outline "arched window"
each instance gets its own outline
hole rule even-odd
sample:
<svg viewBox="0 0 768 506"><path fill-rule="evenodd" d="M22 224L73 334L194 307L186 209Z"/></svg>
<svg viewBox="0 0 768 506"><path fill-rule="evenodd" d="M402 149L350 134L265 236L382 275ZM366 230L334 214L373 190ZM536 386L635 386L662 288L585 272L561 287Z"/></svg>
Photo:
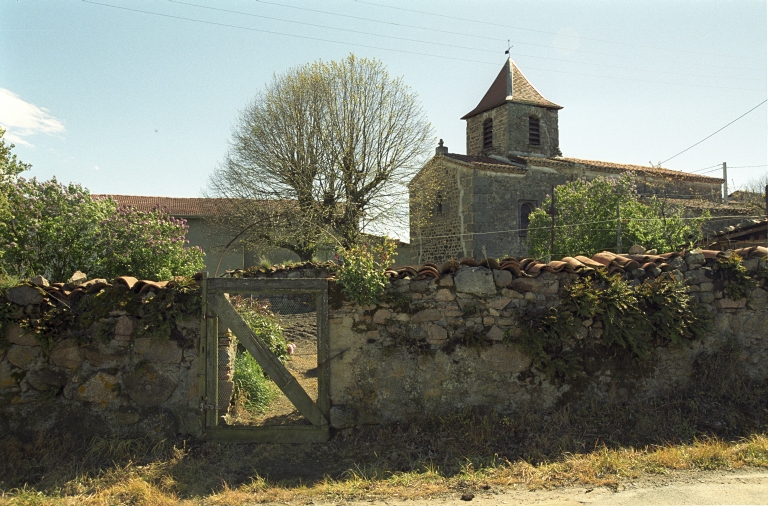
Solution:
<svg viewBox="0 0 768 506"><path fill-rule="evenodd" d="M490 117L483 122L483 151L491 149L493 145L493 121Z"/></svg>
<svg viewBox="0 0 768 506"><path fill-rule="evenodd" d="M530 223L530 214L532 213L533 209L532 205L528 203L523 203L520 207L520 227L519 236L527 236L527 229Z"/></svg>
<svg viewBox="0 0 768 506"><path fill-rule="evenodd" d="M443 214L443 198L442 193L437 193L436 198L436 204L435 215L438 216L442 216Z"/></svg>
<svg viewBox="0 0 768 506"><path fill-rule="evenodd" d="M539 118L534 116L529 116L529 144L538 146L540 143L540 122Z"/></svg>

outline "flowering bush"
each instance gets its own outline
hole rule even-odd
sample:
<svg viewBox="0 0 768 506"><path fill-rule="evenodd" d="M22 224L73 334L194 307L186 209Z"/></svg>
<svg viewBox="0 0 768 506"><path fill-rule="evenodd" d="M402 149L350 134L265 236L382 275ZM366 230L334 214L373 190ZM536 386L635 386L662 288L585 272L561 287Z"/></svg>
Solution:
<svg viewBox="0 0 768 506"><path fill-rule="evenodd" d="M119 275L131 275L146 279L169 279L175 275L190 275L202 268L202 251L198 248L185 248L186 224L159 210L148 213L119 208L112 199L93 200L87 189L75 184L63 185L54 178L49 181L19 178L15 181L1 186L1 191L6 204L0 210L0 267L7 272L19 276L42 274L51 279L59 281L65 280L76 270L84 271L92 277L112 278Z"/></svg>
<svg viewBox="0 0 768 506"><path fill-rule="evenodd" d="M113 213L100 222L100 231L97 235L98 250L103 256L98 269L99 275L107 278L119 275L131 275L139 278L156 280L169 279L175 276L191 276L203 268L203 251L198 247L187 247L188 241L184 238L188 228L186 220L174 218L166 210L156 209L149 212L141 212L129 207L120 206Z"/></svg>
<svg viewBox="0 0 768 506"><path fill-rule="evenodd" d="M633 175L625 174L618 178L599 177L590 181L579 179L555 188L555 235L553 244L551 234L552 218L548 211L551 204L551 196L547 197L542 206L531 213L528 234L531 254L538 258L550 256L554 259L566 256L585 255L590 256L603 250L616 251L618 226L617 208L621 218L621 229L623 250L636 243L650 249L671 251L695 241L701 237L701 224L710 217L707 211L695 219L684 218L684 208L669 204L666 200L653 197L644 202L639 197Z"/></svg>

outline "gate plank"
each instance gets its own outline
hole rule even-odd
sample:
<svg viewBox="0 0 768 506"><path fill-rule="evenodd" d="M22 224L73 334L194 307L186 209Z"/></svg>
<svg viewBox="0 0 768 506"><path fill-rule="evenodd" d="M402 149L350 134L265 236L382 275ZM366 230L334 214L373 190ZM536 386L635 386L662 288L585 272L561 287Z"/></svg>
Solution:
<svg viewBox="0 0 768 506"><path fill-rule="evenodd" d="M309 420L313 425L327 425L328 421L322 412L297 381L261 339L250 329L223 294L210 293L208 297L208 303L216 312L224 325L228 327L257 361L268 375L283 392L303 416Z"/></svg>

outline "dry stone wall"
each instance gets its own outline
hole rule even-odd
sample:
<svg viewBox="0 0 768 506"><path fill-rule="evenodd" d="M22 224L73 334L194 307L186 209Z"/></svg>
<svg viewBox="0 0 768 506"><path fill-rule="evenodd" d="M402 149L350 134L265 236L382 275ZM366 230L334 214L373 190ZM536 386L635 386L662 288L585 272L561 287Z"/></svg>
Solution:
<svg viewBox="0 0 768 506"><path fill-rule="evenodd" d="M114 285L101 280L74 280L77 285L48 286L28 284L7 290L0 349L0 434L29 435L42 431L92 435L152 436L201 435L199 338L200 334L200 291L193 286L180 291L163 283L143 283L131 278L118 278ZM232 381L229 366L230 340L223 334L221 341L223 387ZM153 299L160 303L153 307Z"/></svg>
<svg viewBox="0 0 768 506"><path fill-rule="evenodd" d="M713 354L734 341L739 349L739 373L746 379L764 382L768 377L768 294L765 283L767 248L742 263L757 282L742 297L730 298L728 284L718 270L717 252L690 252L643 263L625 256L607 260L608 270L636 283L661 276L674 276L685 281L691 294L711 317L711 330L701 339L654 349L650 359L637 363L618 360L608 354L595 358L598 366L578 381L556 381L532 365L532 360L518 346L525 322L521 315L529 309L543 310L560 305L565 287L588 271L568 272L561 263L522 265L518 262L478 264L474 261L441 269L435 266L400 271L399 278L393 280L383 303L365 306L337 302L330 316L332 426L338 428L421 419L475 409L513 413L525 407L544 410L590 398L610 402L664 395L688 386L694 362L703 354ZM600 338L604 329L600 316L579 323L579 339ZM604 268L597 262L580 257L585 262Z"/></svg>

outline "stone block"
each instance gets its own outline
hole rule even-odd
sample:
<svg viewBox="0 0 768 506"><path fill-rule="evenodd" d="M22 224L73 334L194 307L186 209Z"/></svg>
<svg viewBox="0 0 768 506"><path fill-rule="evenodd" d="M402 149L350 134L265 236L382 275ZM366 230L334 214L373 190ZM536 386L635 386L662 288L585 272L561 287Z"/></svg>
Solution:
<svg viewBox="0 0 768 506"><path fill-rule="evenodd" d="M6 295L7 300L15 304L24 306L28 305L39 304L45 300L46 294L43 290L35 286L22 285L8 289Z"/></svg>
<svg viewBox="0 0 768 506"><path fill-rule="evenodd" d="M512 299L508 297L498 297L493 299L486 304L489 308L499 311L505 309Z"/></svg>
<svg viewBox="0 0 768 506"><path fill-rule="evenodd" d="M505 297L509 297L511 299L523 299L524 297L523 293L505 288L501 290L501 295Z"/></svg>
<svg viewBox="0 0 768 506"><path fill-rule="evenodd" d="M178 345L176 341L169 339L162 340L149 338L139 338L134 340L134 351L140 358L145 359L151 362L168 364L175 363L180 363L183 355L182 350Z"/></svg>
<svg viewBox="0 0 768 506"><path fill-rule="evenodd" d="M506 270L493 269L493 273L494 281L498 287L506 287L512 282L513 278L512 273Z"/></svg>
<svg viewBox="0 0 768 506"><path fill-rule="evenodd" d="M427 343L434 345L440 345L445 343L448 338L448 334L446 329L438 325L434 324L430 324L427 330Z"/></svg>
<svg viewBox="0 0 768 506"><path fill-rule="evenodd" d="M499 342L504 340L505 334L503 330L497 326L493 325L486 335L488 339Z"/></svg>
<svg viewBox="0 0 768 506"><path fill-rule="evenodd" d="M535 293L531 292L526 292L524 295L524 299L529 302L535 302L537 299L537 297Z"/></svg>
<svg viewBox="0 0 768 506"><path fill-rule="evenodd" d="M0 362L0 389L2 389L17 386L19 379L14 373L14 369L12 365L9 361L4 360Z"/></svg>
<svg viewBox="0 0 768 506"><path fill-rule="evenodd" d="M59 367L73 369L79 366L84 361L84 351L77 343L74 339L65 339L55 346L50 355L50 362Z"/></svg>
<svg viewBox="0 0 768 506"><path fill-rule="evenodd" d="M764 309L768 308L768 292L764 289L760 288L756 288L748 297L748 307L753 310Z"/></svg>
<svg viewBox="0 0 768 506"><path fill-rule="evenodd" d="M685 272L684 277L685 281L689 284L698 284L710 281L708 274L711 274L711 270L704 268L695 268L697 269L692 269Z"/></svg>
<svg viewBox="0 0 768 506"><path fill-rule="evenodd" d="M431 280L424 279L426 280L411 281L410 288L411 292L422 293L428 291Z"/></svg>
<svg viewBox="0 0 768 506"><path fill-rule="evenodd" d="M454 286L454 282L453 277L451 274L443 274L438 280L438 286L445 287L450 287Z"/></svg>
<svg viewBox="0 0 768 506"><path fill-rule="evenodd" d="M689 267L692 267L698 265L702 265L706 262L704 255L701 251L693 250L686 255L685 260Z"/></svg>
<svg viewBox="0 0 768 506"><path fill-rule="evenodd" d="M121 340L125 340L130 337L133 333L136 327L135 323L130 317L126 316L121 316L117 318L115 325L115 338Z"/></svg>
<svg viewBox="0 0 768 506"><path fill-rule="evenodd" d="M737 309L745 307L747 301L744 299L737 301L727 298L721 298L723 299L718 299L714 301L714 306L719 309Z"/></svg>
<svg viewBox="0 0 768 506"><path fill-rule="evenodd" d="M463 293L469 293L482 296L492 295L496 294L496 285L493 279L493 275L489 269L482 267L472 267L459 270L454 279L456 290Z"/></svg>
<svg viewBox="0 0 768 506"><path fill-rule="evenodd" d="M46 278L41 275L37 275L30 279L30 283L36 286L41 287L46 287L51 286L49 282Z"/></svg>
<svg viewBox="0 0 768 506"><path fill-rule="evenodd" d="M48 368L30 370L29 372L25 377L28 383L34 388L39 391L46 391L52 389L57 389L65 385L68 380L67 375L62 371L55 370Z"/></svg>
<svg viewBox="0 0 768 506"><path fill-rule="evenodd" d="M559 287L559 280L548 280L540 277L538 278L517 278L513 280L510 286L515 290L521 292L533 292L545 294L557 294Z"/></svg>
<svg viewBox="0 0 768 506"><path fill-rule="evenodd" d="M384 309L378 309L374 314L372 319L373 323L378 324L384 324L390 319L392 315L391 311Z"/></svg>
<svg viewBox="0 0 768 506"><path fill-rule="evenodd" d="M345 429L354 427L355 423L356 415L354 410L345 406L332 406L330 409L330 426L336 429Z"/></svg>
<svg viewBox="0 0 768 506"><path fill-rule="evenodd" d="M713 293L709 292L702 292L700 293L699 294L699 301L703 303L710 304L714 302L715 298Z"/></svg>
<svg viewBox="0 0 768 506"><path fill-rule="evenodd" d="M714 289L714 284L711 282L702 282L699 287L701 292L712 292Z"/></svg>
<svg viewBox="0 0 768 506"><path fill-rule="evenodd" d="M447 302L452 301L456 299L456 295L446 288L441 288L443 289L438 289L435 295L435 300L439 302Z"/></svg>
<svg viewBox="0 0 768 506"><path fill-rule="evenodd" d="M79 399L100 404L101 405L106 405L116 400L119 392L119 380L114 376L101 371L90 378L77 388L76 394Z"/></svg>
<svg viewBox="0 0 768 506"><path fill-rule="evenodd" d="M132 425L138 422L141 418L140 414L136 409L128 407L122 407L115 412L114 416L116 424L123 426L128 425Z"/></svg>
<svg viewBox="0 0 768 506"><path fill-rule="evenodd" d="M412 323L417 324L428 322L436 321L440 320L443 316L442 312L436 309L427 309L419 312L413 315L411 319Z"/></svg>
<svg viewBox="0 0 768 506"><path fill-rule="evenodd" d="M6 357L9 362L20 369L29 369L36 363L41 355L41 348L38 346L27 346L13 345L7 350Z"/></svg>
<svg viewBox="0 0 768 506"><path fill-rule="evenodd" d="M142 406L154 406L159 405L166 401L172 395L176 388L177 382L171 375L166 372L158 370L151 366L149 366L129 374L125 375L123 380L124 390L133 401Z"/></svg>
<svg viewBox="0 0 768 506"><path fill-rule="evenodd" d="M26 331L18 325L14 324L8 328L6 335L6 341L10 344L14 344L24 346L40 346L33 333Z"/></svg>

